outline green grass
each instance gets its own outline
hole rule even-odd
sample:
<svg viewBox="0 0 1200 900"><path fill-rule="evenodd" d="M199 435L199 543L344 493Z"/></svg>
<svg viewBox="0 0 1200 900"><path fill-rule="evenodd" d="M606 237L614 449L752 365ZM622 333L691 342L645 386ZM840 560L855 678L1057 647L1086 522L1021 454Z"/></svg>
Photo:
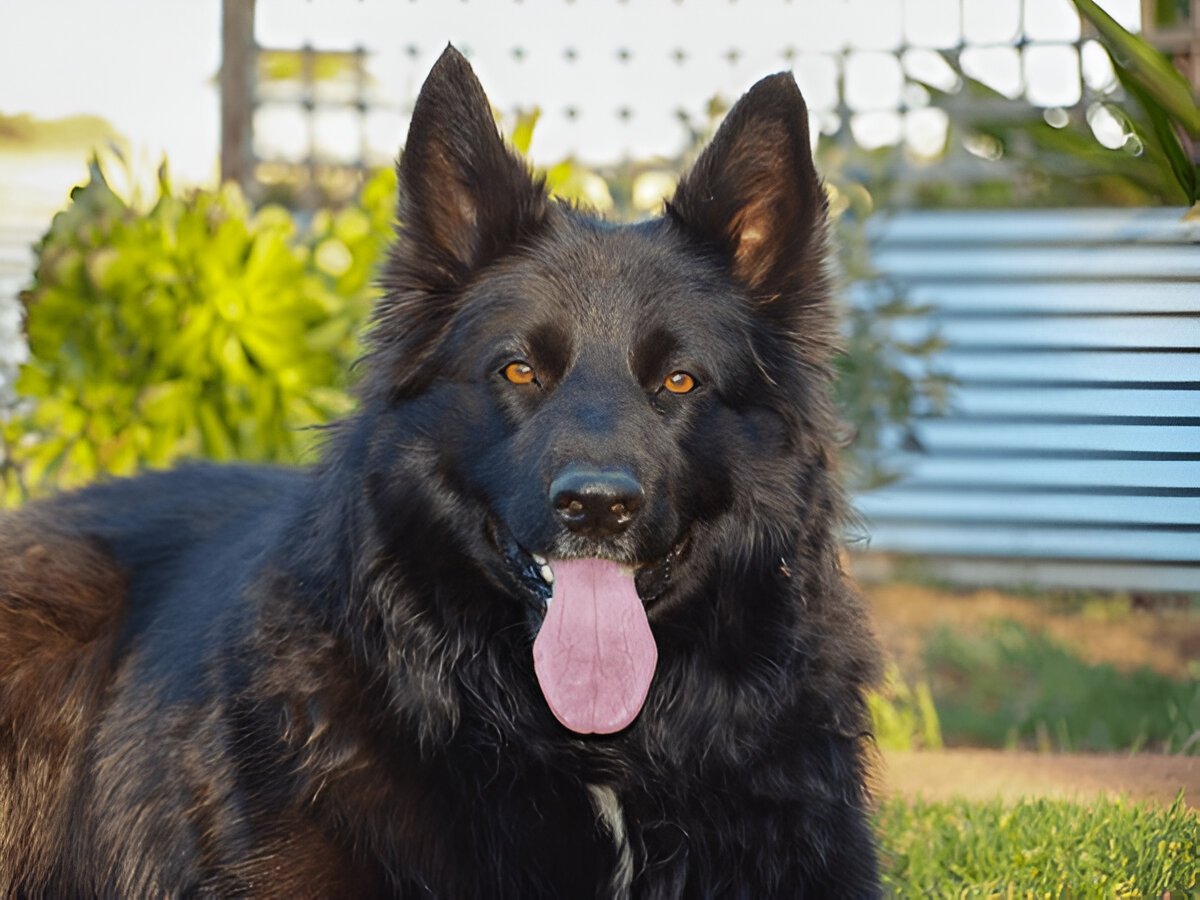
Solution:
<svg viewBox="0 0 1200 900"><path fill-rule="evenodd" d="M890 895L898 897L1193 897L1200 888L1200 816L1178 799L1169 809L1102 798L1090 804L1038 799L1011 804L1000 802L926 802L891 799L878 811L877 827L885 859L884 885Z"/></svg>
<svg viewBox="0 0 1200 900"><path fill-rule="evenodd" d="M948 745L1023 747L1063 751L1121 751L1200 752L1200 684L1175 681L1148 669L1122 673L1110 665L1090 665L1062 644L1010 620L993 621L983 637L966 637L945 629L932 634L925 648L925 661L942 733Z"/></svg>

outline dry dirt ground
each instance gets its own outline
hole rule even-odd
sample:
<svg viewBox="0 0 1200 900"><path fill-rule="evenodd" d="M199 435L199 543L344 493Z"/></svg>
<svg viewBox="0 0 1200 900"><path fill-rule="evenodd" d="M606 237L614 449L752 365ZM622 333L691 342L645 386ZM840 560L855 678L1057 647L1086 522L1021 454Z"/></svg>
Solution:
<svg viewBox="0 0 1200 900"><path fill-rule="evenodd" d="M1118 599L1063 602L1050 598L1017 596L993 590L956 591L896 583L863 586L871 604L875 629L887 653L910 672L918 663L925 638L932 630L945 626L960 632L982 631L994 618L1012 619L1051 636L1074 649L1085 660L1127 671L1143 666L1178 679L1195 678L1200 658L1200 615L1185 604L1159 603L1149 612ZM976 799L1034 796L1087 799L1103 794L1170 804L1182 788L1187 804L1200 808L1200 756L1052 754L972 749L950 749L943 751L892 752L884 754L878 780L878 793L941 799L959 796Z"/></svg>
<svg viewBox="0 0 1200 900"><path fill-rule="evenodd" d="M1153 610L1140 610L1119 599L1076 600L1069 603L1049 597L1029 598L989 589L956 591L899 583L861 586L870 601L876 633L885 649L907 671L918 661L925 636L942 625L963 633L980 632L994 619L1010 619L1047 634L1073 649L1083 659L1094 664L1109 663L1123 672L1144 666L1176 679L1195 677L1194 667L1200 664L1200 613L1168 600L1158 603Z"/></svg>
<svg viewBox="0 0 1200 900"><path fill-rule="evenodd" d="M879 796L897 795L943 801L957 796L973 800L1037 797L1088 800L1101 794L1111 797L1124 796L1137 801L1149 801L1169 805L1182 788L1187 805L1200 809L1200 756L1047 754L1019 751L953 749L941 751L885 752L876 788Z"/></svg>

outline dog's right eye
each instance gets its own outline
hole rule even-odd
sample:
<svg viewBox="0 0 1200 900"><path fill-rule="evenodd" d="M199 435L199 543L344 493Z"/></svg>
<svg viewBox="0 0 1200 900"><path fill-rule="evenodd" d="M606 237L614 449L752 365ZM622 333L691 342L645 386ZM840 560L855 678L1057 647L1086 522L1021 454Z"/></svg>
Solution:
<svg viewBox="0 0 1200 900"><path fill-rule="evenodd" d="M519 385L528 385L537 381L536 375L533 369L528 363L519 360L508 363L502 370L502 374L509 382Z"/></svg>
<svg viewBox="0 0 1200 900"><path fill-rule="evenodd" d="M664 380L663 387L668 391L674 394L687 394L696 388L696 382L694 378L691 374L684 371L676 371L667 376Z"/></svg>

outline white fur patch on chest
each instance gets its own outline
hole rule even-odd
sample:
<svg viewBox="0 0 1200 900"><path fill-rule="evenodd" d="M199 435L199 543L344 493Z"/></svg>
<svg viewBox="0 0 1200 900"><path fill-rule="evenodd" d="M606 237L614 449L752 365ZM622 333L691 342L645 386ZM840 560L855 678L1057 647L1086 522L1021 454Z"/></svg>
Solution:
<svg viewBox="0 0 1200 900"><path fill-rule="evenodd" d="M633 874L633 860L628 838L623 810L619 800L611 788L601 785L589 785L588 789L599 821L612 837L616 854L616 865L610 882L611 896L616 900L622 900L629 897Z"/></svg>

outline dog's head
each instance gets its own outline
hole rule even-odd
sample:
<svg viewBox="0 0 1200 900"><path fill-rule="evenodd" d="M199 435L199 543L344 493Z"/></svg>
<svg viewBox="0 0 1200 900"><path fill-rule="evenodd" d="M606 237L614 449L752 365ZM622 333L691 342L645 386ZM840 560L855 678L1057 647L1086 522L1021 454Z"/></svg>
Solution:
<svg viewBox="0 0 1200 900"><path fill-rule="evenodd" d="M378 447L377 459L395 453L392 483L421 478L429 510L449 522L471 564L526 616L537 636L534 659L544 694L560 721L579 732L612 732L628 726L644 702L657 650L648 622L696 599L719 567L742 578L768 577L795 548L813 471L826 467L829 435L828 363L835 341L825 265L826 196L813 166L805 104L792 78L784 73L761 80L734 106L659 218L631 226L613 226L557 201L503 143L482 89L464 57L448 48L431 71L417 102L400 168L399 238L384 276L385 297L378 308L365 403L402 421L403 448ZM399 515L394 494L385 490L380 515Z"/></svg>

